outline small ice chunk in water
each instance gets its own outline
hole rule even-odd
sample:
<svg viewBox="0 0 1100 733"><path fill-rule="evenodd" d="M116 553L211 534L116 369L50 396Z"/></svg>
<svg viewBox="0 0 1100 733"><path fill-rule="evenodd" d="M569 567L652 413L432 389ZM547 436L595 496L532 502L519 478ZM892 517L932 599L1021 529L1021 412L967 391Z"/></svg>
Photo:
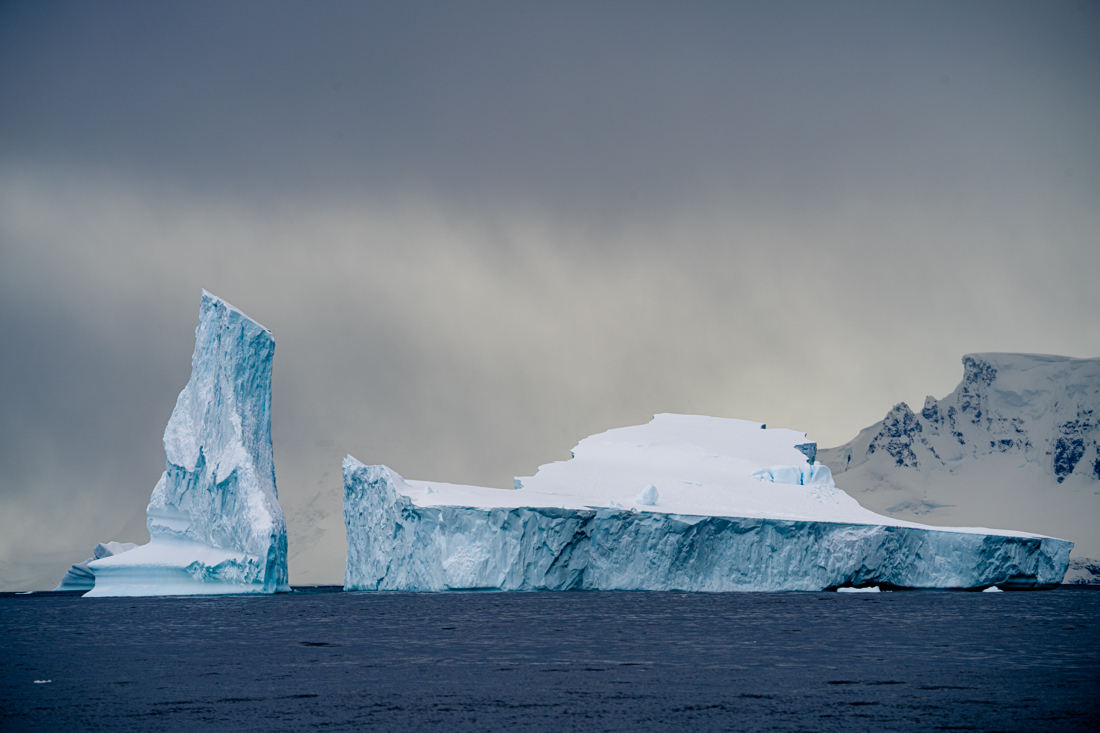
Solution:
<svg viewBox="0 0 1100 733"><path fill-rule="evenodd" d="M837 588L837 592L844 593L875 593L880 592L880 588L876 585L871 587L856 588L854 587L843 587Z"/></svg>
<svg viewBox="0 0 1100 733"><path fill-rule="evenodd" d="M651 506L655 505L658 498L658 493L656 487L651 484L644 489L635 499L635 503L640 505Z"/></svg>
<svg viewBox="0 0 1100 733"><path fill-rule="evenodd" d="M989 593L987 592L1002 592L1000 588L996 586L992 586L990 587L985 589L981 592Z"/></svg>

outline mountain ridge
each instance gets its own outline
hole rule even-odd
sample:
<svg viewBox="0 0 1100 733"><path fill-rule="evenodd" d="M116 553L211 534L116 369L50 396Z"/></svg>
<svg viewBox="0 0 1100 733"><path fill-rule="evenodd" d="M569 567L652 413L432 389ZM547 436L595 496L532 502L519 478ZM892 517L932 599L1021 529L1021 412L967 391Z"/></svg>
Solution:
<svg viewBox="0 0 1100 733"><path fill-rule="evenodd" d="M963 379L952 393L939 400L929 395L919 413L900 401L880 420L843 445L818 451L818 459L832 469L838 485L868 508L894 517L934 524L1001 526L1047 534L1075 541L1074 557L1100 557L1100 364L1100 358L1079 358L1053 355L986 352L963 356Z"/></svg>

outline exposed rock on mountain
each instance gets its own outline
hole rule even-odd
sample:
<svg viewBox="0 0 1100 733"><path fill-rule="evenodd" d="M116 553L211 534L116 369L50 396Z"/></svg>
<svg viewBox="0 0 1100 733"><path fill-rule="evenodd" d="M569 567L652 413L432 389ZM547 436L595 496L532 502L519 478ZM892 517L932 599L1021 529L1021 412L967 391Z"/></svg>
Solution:
<svg viewBox="0 0 1100 733"><path fill-rule="evenodd" d="M1076 557L1100 557L1100 360L1043 355L985 353L964 356L964 379L951 394L939 400L929 396L918 414L903 402L891 409L882 421L863 430L855 439L841 446L818 451L818 458L832 469L837 484L866 507L892 516L940 525L980 525L1025 529L1074 541Z"/></svg>

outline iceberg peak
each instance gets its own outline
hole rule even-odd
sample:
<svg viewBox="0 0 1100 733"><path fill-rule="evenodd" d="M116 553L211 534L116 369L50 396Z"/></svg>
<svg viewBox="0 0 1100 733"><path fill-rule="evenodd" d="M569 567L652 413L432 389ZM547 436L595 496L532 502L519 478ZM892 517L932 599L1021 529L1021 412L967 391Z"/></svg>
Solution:
<svg viewBox="0 0 1100 733"><path fill-rule="evenodd" d="M656 504L658 497L658 491L654 485L650 484L639 494L635 500L635 504L646 506L652 506Z"/></svg>

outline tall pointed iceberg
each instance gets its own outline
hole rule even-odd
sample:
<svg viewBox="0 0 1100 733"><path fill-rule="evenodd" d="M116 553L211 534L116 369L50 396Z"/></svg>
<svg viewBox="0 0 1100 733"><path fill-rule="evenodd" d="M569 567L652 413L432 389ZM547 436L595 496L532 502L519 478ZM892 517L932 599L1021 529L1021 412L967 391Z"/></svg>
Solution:
<svg viewBox="0 0 1100 733"><path fill-rule="evenodd" d="M151 542L124 553L88 562L96 583L87 596L180 595L288 592L286 521L277 497L271 434L271 385L274 339L271 332L228 303L203 290L190 380L179 396L163 437L167 468L152 493L146 516Z"/></svg>

